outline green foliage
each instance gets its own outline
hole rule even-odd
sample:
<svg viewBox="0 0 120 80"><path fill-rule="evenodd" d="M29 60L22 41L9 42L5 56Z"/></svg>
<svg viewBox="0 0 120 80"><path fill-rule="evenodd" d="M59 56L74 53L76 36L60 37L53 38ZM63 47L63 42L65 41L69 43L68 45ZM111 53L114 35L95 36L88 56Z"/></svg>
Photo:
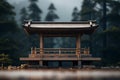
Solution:
<svg viewBox="0 0 120 80"><path fill-rule="evenodd" d="M45 19L45 21L54 21L55 19L59 19L58 15L54 13L56 12L54 12L56 9L53 4L52 2L51 4L48 9L49 9L49 11Z"/></svg>
<svg viewBox="0 0 120 80"><path fill-rule="evenodd" d="M76 41L75 37L63 37L62 40L62 46L60 47L65 48L76 48Z"/></svg>
<svg viewBox="0 0 120 80"><path fill-rule="evenodd" d="M108 33L119 32L120 30L120 28L118 27L112 27L108 29L104 32Z"/></svg>
<svg viewBox="0 0 120 80"><path fill-rule="evenodd" d="M103 49L103 53L104 51L103 55L103 59L106 64L110 64L115 65L120 61L119 55L120 57L120 49L119 51L120 43L120 35L119 37L120 32L120 28L116 27L113 27L109 29L104 32L104 34L107 34L107 42L108 44L106 49Z"/></svg>
<svg viewBox="0 0 120 80"><path fill-rule="evenodd" d="M48 9L51 10L56 10L56 8L55 8L53 3L51 3Z"/></svg>
<svg viewBox="0 0 120 80"><path fill-rule="evenodd" d="M21 15L20 19L21 23L23 23L25 19L26 21L28 18L28 13L25 7L23 7L20 11L20 15Z"/></svg>
<svg viewBox="0 0 120 80"><path fill-rule="evenodd" d="M4 21L5 20L5 21L11 19L12 16L14 16L15 15L15 12L13 10L15 8L11 5L6 0L0 0L0 21ZM11 16L11 15L13 15ZM11 16L11 17L10 16Z"/></svg>
<svg viewBox="0 0 120 80"><path fill-rule="evenodd" d="M0 35L1 37L5 35L10 32L15 32L17 29L16 25L17 27L17 25L14 18L15 12L13 11L14 7L11 5L5 0L0 0L0 11L1 9L0 14Z"/></svg>
<svg viewBox="0 0 120 80"><path fill-rule="evenodd" d="M4 52L9 53L7 52L12 52L12 51L17 49L17 45L16 47L14 40L7 38L9 39L5 38L1 38L0 41L0 52Z"/></svg>
<svg viewBox="0 0 120 80"><path fill-rule="evenodd" d="M28 8L30 13L29 15L29 19L31 19L35 21L40 21L41 20L41 16L39 15L43 12L42 11L38 6L37 3L36 5L37 0L30 0L30 4Z"/></svg>
<svg viewBox="0 0 120 80"><path fill-rule="evenodd" d="M1 21L0 22L0 29L1 27L0 32L0 36L1 36L7 33L12 32L13 33L17 30L18 30L16 22L13 20L11 21L3 21L5 22Z"/></svg>
<svg viewBox="0 0 120 80"><path fill-rule="evenodd" d="M119 49L120 41L119 43L120 39L119 35L120 33L120 7L119 9L120 5L120 1L119 0L84 0L82 6L82 10L81 8L80 14L81 20L85 20L96 19L99 24L99 28L98 28L99 30L93 34L92 43L93 53L91 54L95 55L103 57L102 58L102 64L105 65L113 65L117 64L120 60L118 56L120 56L120 52ZM103 7L103 2L105 1L106 3L106 12L107 12L106 16L103 16L103 12L104 8ZM103 26L103 24L105 20L104 20L105 18L104 17L108 18L107 19L107 27L105 31L103 31L105 26ZM103 46L106 44L103 44L104 40L103 40L106 36L106 39L107 47ZM87 40L85 39L81 41L87 43L86 40L87 42ZM115 26L117 27L112 27ZM86 45L85 43L84 45ZM89 40L88 41L89 43Z"/></svg>
<svg viewBox="0 0 120 80"><path fill-rule="evenodd" d="M120 24L120 7L119 9L120 5L120 2L118 1L112 1L108 4L111 6L108 6L112 9L111 10L107 17L109 22L109 25L112 26L120 26L119 22Z"/></svg>
<svg viewBox="0 0 120 80"><path fill-rule="evenodd" d="M4 64L8 64L12 62L12 61L7 54L2 53L1 55L0 53L0 62L2 65L3 67Z"/></svg>
<svg viewBox="0 0 120 80"><path fill-rule="evenodd" d="M17 37L16 36L16 32L20 31L19 30L17 26L17 24L14 18L15 14L14 10L13 12L14 7L5 0L0 0L0 11L1 9L0 14L0 53L7 53L4 55L5 59L5 62L2 62L5 63L7 61L9 61L9 59L7 59L7 55L9 55L11 59L13 59L17 56L15 56L16 52L18 49L18 45L19 41L16 41ZM15 61L14 59L13 62ZM2 61L2 58L1 59Z"/></svg>
<svg viewBox="0 0 120 80"><path fill-rule="evenodd" d="M56 9L53 3L52 2L48 8L49 11L46 16L45 21L55 21L55 19L59 19L58 15L54 12ZM56 45L57 44L53 42L57 39L56 38L50 37L48 38L43 39L45 40L44 44L45 46L43 47L48 48L53 48L55 44Z"/></svg>
<svg viewBox="0 0 120 80"><path fill-rule="evenodd" d="M72 21L79 21L80 19L79 14L79 12L76 6L73 10L72 16L72 18L73 16Z"/></svg>
<svg viewBox="0 0 120 80"><path fill-rule="evenodd" d="M39 0L28 0L31 2L37 2Z"/></svg>
<svg viewBox="0 0 120 80"><path fill-rule="evenodd" d="M15 20L14 18L15 12L13 11L14 7L11 5L5 0L0 0L0 29L1 27L0 31L0 35L1 35L9 31L15 31L17 29L16 27L17 23L16 25Z"/></svg>
<svg viewBox="0 0 120 80"><path fill-rule="evenodd" d="M37 4L38 0L28 0L30 1L30 5L28 6L29 16L28 14L28 19L35 21L41 21L41 17L42 11ZM29 37L28 43L29 42L30 43L30 47L39 47L39 40L38 35L32 35L30 36Z"/></svg>
<svg viewBox="0 0 120 80"><path fill-rule="evenodd" d="M91 20L92 18L92 20L96 19L98 13L97 10L95 10L94 6L95 8L96 4L94 1L88 0L84 0L82 5L80 13L81 19L82 20Z"/></svg>

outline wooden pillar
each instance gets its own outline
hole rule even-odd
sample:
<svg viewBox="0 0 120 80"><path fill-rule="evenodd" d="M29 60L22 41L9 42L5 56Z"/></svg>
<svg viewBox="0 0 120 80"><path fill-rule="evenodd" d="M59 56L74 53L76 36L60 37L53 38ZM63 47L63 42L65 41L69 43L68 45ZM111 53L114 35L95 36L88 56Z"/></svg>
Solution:
<svg viewBox="0 0 120 80"><path fill-rule="evenodd" d="M43 36L44 35L40 34L40 55L44 54L43 53Z"/></svg>
<svg viewBox="0 0 120 80"><path fill-rule="evenodd" d="M43 36L44 35L40 34L40 56L42 59L43 49ZM39 62L40 67L44 66L43 65L43 61L41 59Z"/></svg>
<svg viewBox="0 0 120 80"><path fill-rule="evenodd" d="M78 58L78 68L81 68L81 58L80 60L81 56L80 58L81 54L81 51L80 53L81 49L81 35L79 33L76 37L76 50L77 48L76 54Z"/></svg>
<svg viewBox="0 0 120 80"><path fill-rule="evenodd" d="M79 58L80 54L81 44L81 35L79 33L76 37L76 54Z"/></svg>

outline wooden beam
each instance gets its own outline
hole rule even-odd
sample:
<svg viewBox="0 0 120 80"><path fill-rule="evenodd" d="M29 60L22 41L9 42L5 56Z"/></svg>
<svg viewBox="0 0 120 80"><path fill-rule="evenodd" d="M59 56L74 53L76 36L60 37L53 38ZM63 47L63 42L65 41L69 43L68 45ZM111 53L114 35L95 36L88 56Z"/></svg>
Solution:
<svg viewBox="0 0 120 80"><path fill-rule="evenodd" d="M36 58L32 58L34 57L28 58L29 57L25 58L20 58L21 61L51 61L49 60L54 61L60 61L58 60L63 61L101 61L101 58L97 57L83 58L79 58L79 59L76 57L48 57L38 58L40 57ZM39 63L42 64L42 62ZM80 66L80 63L79 64Z"/></svg>

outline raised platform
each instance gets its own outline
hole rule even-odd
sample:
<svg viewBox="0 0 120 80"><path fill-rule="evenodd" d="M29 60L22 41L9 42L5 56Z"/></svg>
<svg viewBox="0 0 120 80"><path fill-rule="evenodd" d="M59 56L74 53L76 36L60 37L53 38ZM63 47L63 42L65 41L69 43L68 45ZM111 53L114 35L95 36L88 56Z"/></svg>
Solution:
<svg viewBox="0 0 120 80"><path fill-rule="evenodd" d="M75 61L82 60L95 61L100 61L101 59L102 58L93 57L89 54L82 54L79 56L78 56L75 54L43 54L41 57L40 54L34 54L36 55L32 54L29 54L29 57L27 58L20 58L20 60L25 61L30 61L28 60L32 61L36 60L49 61Z"/></svg>
<svg viewBox="0 0 120 80"><path fill-rule="evenodd" d="M45 48L43 49L37 48L33 49L31 49L31 54L29 54L29 56L25 58L20 58L21 61L36 61L34 60L43 61L77 61L81 60L90 61L100 61L101 59L102 58L92 57L92 56L89 52L89 48L83 48L79 49L73 48L53 48L55 49L51 48Z"/></svg>

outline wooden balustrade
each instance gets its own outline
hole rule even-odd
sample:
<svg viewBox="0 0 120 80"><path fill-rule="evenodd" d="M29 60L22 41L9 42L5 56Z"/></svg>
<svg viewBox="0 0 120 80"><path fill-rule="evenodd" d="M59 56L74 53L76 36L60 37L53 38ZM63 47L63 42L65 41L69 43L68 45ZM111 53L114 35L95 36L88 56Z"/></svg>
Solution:
<svg viewBox="0 0 120 80"><path fill-rule="evenodd" d="M30 53L29 57L40 57L41 56L40 52L41 53L40 51L42 51L42 57L74 57L77 56L75 57L80 56L91 56L89 52L90 52L89 49L90 48L83 48L79 49L73 48L46 48L42 49L38 48L31 48L31 55ZM76 53L81 53L79 54Z"/></svg>

